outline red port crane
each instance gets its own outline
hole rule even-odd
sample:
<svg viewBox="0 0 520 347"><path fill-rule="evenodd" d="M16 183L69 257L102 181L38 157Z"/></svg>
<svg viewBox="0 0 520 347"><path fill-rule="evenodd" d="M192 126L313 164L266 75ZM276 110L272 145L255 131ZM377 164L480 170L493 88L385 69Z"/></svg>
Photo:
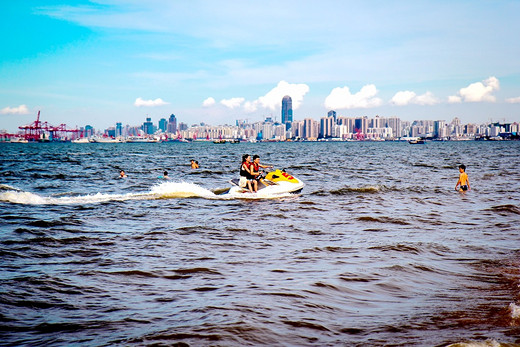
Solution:
<svg viewBox="0 0 520 347"><path fill-rule="evenodd" d="M40 111L38 111L37 120L28 125L21 126L18 128L24 131L24 139L31 141L38 141L59 140L70 140L79 137L80 133L80 129L68 129L66 124L60 124L59 126L55 127L45 122L40 121ZM68 136L70 133L70 137Z"/></svg>

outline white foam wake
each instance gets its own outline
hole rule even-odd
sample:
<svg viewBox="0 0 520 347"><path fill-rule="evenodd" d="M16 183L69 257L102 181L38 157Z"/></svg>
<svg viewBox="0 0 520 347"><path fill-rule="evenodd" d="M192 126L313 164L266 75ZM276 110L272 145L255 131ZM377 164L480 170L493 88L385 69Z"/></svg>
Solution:
<svg viewBox="0 0 520 347"><path fill-rule="evenodd" d="M209 199L214 199L218 197L211 191L198 185L192 183L182 182L165 182L160 184L159 184L152 187L151 192L154 198L180 198L199 197Z"/></svg>
<svg viewBox="0 0 520 347"><path fill-rule="evenodd" d="M169 181L152 186L149 192L141 193L113 194L102 193L83 195L48 197L29 192L22 191L9 186L10 190L0 191L0 201L28 205L63 205L86 204L99 203L111 201L143 200L182 198L199 198L217 200L250 199L275 199L289 197L294 197L294 195L289 193L281 194L266 194L261 191L257 193L247 193L225 194L218 195L207 189L196 184L185 182L173 182Z"/></svg>
<svg viewBox="0 0 520 347"><path fill-rule="evenodd" d="M100 193L88 195L78 196L46 197L33 193L20 191L9 191L7 192L0 193L0 201L11 202L11 203L33 205L43 205L47 204L56 205L63 205L93 203L97 203L109 201L119 201L142 198L143 194L104 194Z"/></svg>

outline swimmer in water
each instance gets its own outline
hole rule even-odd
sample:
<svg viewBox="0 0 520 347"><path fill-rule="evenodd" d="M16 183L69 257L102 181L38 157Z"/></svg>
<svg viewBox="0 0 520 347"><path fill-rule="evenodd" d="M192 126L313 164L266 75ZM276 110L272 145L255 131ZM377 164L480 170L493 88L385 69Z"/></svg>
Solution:
<svg viewBox="0 0 520 347"><path fill-rule="evenodd" d="M120 174L119 178L125 178L128 176L126 175L124 170L120 170Z"/></svg>

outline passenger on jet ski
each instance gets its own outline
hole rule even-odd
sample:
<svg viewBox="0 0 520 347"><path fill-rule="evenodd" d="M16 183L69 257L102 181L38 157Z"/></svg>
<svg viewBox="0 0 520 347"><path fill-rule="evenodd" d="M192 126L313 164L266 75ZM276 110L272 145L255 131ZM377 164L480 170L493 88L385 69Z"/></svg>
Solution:
<svg viewBox="0 0 520 347"><path fill-rule="evenodd" d="M239 187L244 188L247 186L250 192L253 193L253 186L255 189L257 191L258 184L253 175L252 174L252 169L251 156L248 154L244 154L242 158L242 163L240 169L240 176Z"/></svg>

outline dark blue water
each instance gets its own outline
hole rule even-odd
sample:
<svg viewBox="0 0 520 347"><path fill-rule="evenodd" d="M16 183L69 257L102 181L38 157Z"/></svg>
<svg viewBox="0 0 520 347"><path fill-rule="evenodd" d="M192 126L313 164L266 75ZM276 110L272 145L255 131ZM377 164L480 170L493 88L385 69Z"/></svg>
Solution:
<svg viewBox="0 0 520 347"><path fill-rule="evenodd" d="M181 143L144 144L0 144L0 261L0 345L144 345L239 346L249 345L314 346L403 346L442 346L462 342L492 346L520 343L520 172L519 168L520 142L443 142L422 144L361 142L357 143L267 143L245 144ZM307 184L301 194L257 199L238 198L221 195L235 176L243 153L260 154L262 162L284 168ZM464 194L454 191L460 162L466 164L472 189ZM189 159L199 160L200 170L190 170ZM117 179L119 168L127 171L127 179ZM166 169L171 181L157 179Z"/></svg>

